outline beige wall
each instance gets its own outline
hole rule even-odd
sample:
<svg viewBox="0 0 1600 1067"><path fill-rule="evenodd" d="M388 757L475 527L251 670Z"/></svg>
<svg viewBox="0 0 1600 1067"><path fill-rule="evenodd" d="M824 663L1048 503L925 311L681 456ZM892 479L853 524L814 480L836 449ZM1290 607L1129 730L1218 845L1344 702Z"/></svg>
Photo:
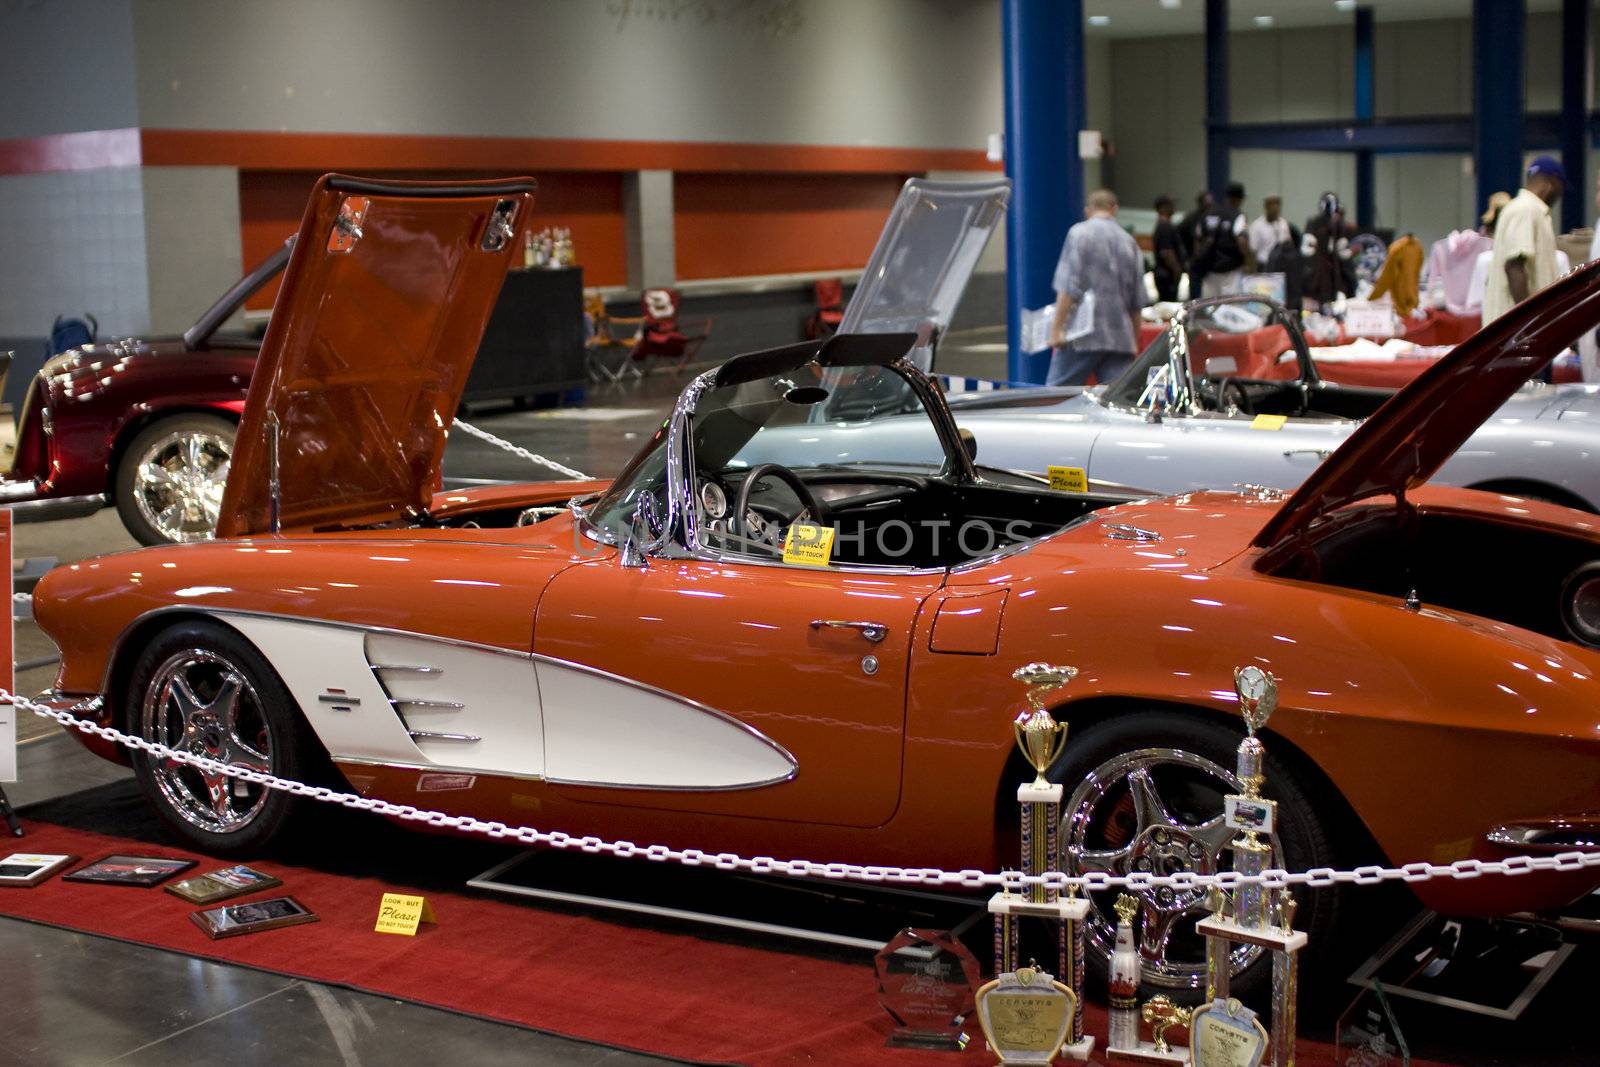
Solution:
<svg viewBox="0 0 1600 1067"><path fill-rule="evenodd" d="M1115 40L1111 46L1113 125L1119 152L1115 174L1123 201L1145 207L1159 193L1169 193L1185 207L1205 182L1203 38L1192 36ZM1239 123L1347 118L1353 111L1353 28L1239 32L1230 36L1232 118ZM1375 29L1375 105L1379 117L1464 115L1472 112L1472 46L1469 20L1379 22ZM1470 156L1429 154L1379 156L1376 163L1376 224L1415 233L1426 242L1474 222L1479 212ZM1321 192L1332 188L1354 206L1355 162L1350 154L1254 150L1232 152L1232 175L1248 187L1247 211L1258 214L1262 197L1272 192L1284 196L1286 214L1298 223L1311 213ZM1531 112L1559 109L1559 15L1540 14L1529 17L1526 38L1526 100Z"/></svg>
<svg viewBox="0 0 1600 1067"><path fill-rule="evenodd" d="M762 0L690 4L645 0L134 0L139 122L154 128L228 129L975 148L1001 126L999 0Z"/></svg>

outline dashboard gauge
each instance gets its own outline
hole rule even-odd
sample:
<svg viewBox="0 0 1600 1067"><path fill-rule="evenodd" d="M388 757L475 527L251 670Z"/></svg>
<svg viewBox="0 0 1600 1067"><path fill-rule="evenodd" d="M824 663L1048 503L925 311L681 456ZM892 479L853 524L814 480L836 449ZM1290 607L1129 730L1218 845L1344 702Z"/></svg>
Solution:
<svg viewBox="0 0 1600 1067"><path fill-rule="evenodd" d="M1561 599L1562 614L1569 633L1578 641L1590 647L1600 647L1600 562L1590 562L1578 568L1569 575L1563 584Z"/></svg>
<svg viewBox="0 0 1600 1067"><path fill-rule="evenodd" d="M721 519L728 513L728 502L723 488L714 481L707 480L702 482L699 495L701 504L707 517L712 520Z"/></svg>

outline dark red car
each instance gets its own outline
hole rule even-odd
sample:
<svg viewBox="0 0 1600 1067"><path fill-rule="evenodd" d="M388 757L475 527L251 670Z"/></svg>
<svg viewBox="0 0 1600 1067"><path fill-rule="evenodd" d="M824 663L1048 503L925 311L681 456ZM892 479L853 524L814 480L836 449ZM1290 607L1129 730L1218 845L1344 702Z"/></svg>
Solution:
<svg viewBox="0 0 1600 1067"><path fill-rule="evenodd" d="M48 360L29 385L17 418L14 451L0 477L0 506L68 515L114 504L131 535L144 544L205 540L212 536L233 450L236 430L258 354L259 340L219 334L219 328L256 291L284 268L291 247L287 244L234 285L180 337L155 340L126 339L71 349Z"/></svg>

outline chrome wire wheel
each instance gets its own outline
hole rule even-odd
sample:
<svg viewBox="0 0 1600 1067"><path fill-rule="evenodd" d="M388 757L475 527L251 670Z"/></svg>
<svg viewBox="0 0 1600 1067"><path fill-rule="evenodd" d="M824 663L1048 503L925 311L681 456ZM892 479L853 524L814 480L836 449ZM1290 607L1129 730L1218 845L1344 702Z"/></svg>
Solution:
<svg viewBox="0 0 1600 1067"><path fill-rule="evenodd" d="M1226 844L1236 835L1222 821L1223 796L1241 791L1235 774L1208 758L1179 748L1152 747L1124 752L1100 764L1083 778L1064 805L1061 832L1069 863L1075 873L1168 875L1186 871L1205 874L1232 868ZM1204 892L1162 888L1137 892L1141 905L1138 933L1144 982L1163 989L1204 991L1206 976L1204 939L1195 934L1193 922L1207 914ZM1085 929L1092 953L1108 959L1115 944L1114 901L1119 892L1092 894L1093 907ZM1254 964L1264 951L1258 946L1239 946L1231 953L1231 973L1236 976ZM1282 857L1275 844L1272 866L1282 866Z"/></svg>
<svg viewBox="0 0 1600 1067"><path fill-rule="evenodd" d="M180 426L143 444L137 455L133 456L133 500L141 518L168 542L204 541L214 535L234 446L231 437L196 426Z"/></svg>
<svg viewBox="0 0 1600 1067"><path fill-rule="evenodd" d="M218 654L202 649L186 649L169 656L152 673L141 708L141 735L168 748L265 773L272 772L272 745L265 711L254 686L237 666ZM250 825L267 801L268 788L172 760L151 758L148 766L153 783L172 813L190 825L212 834L233 834Z"/></svg>

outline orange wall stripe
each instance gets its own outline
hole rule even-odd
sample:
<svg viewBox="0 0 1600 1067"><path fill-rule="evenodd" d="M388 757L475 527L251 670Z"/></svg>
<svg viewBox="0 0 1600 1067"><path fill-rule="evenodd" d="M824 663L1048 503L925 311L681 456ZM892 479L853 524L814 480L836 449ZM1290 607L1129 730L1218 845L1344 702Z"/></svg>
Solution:
<svg viewBox="0 0 1600 1067"><path fill-rule="evenodd" d="M930 170L998 170L982 150L800 145L394 135L171 130L149 129L140 132L144 165L225 165L256 169L508 170L617 171L656 169L714 172L918 173Z"/></svg>
<svg viewBox="0 0 1600 1067"><path fill-rule="evenodd" d="M0 173L13 175L104 168L138 166L141 161L141 133L136 127L58 134L27 138L0 140Z"/></svg>

